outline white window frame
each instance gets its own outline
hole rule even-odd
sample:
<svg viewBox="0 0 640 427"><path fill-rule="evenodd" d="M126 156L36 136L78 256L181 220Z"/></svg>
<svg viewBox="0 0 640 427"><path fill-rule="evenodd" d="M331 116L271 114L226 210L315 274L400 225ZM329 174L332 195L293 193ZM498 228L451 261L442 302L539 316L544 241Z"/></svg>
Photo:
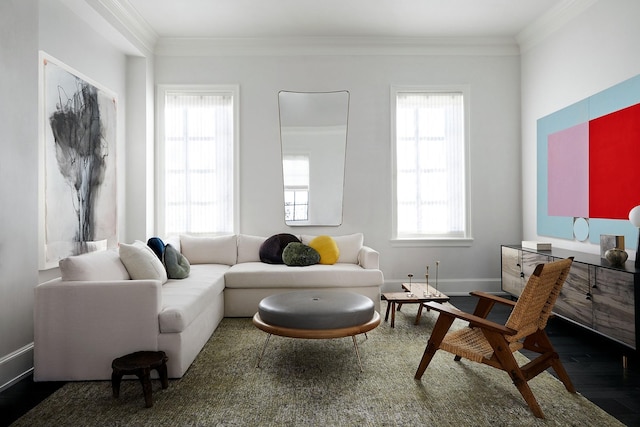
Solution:
<svg viewBox="0 0 640 427"><path fill-rule="evenodd" d="M392 85L390 89L390 108L391 118L390 122L391 142L392 186L391 190L392 198L392 231L391 246L396 247L423 247L454 246L467 247L472 245L473 241L471 229L470 186L470 174L469 149L470 98L468 85L424 86L406 86ZM441 236L433 235L419 235L408 237L399 237L397 224L398 208L397 183L397 163L396 142L397 136L396 119L397 95L403 93L441 93L443 92L458 92L463 94L464 112L464 167L465 175L464 180L465 232L462 237Z"/></svg>
<svg viewBox="0 0 640 427"><path fill-rule="evenodd" d="M239 199L239 143L240 139L239 132L239 85L168 85L162 84L157 86L156 93L156 117L155 182L155 229L158 236L171 237L166 235L164 206L165 202L164 191L165 185L164 178L165 156L165 136L164 132L165 126L164 122L165 100L167 92L200 93L206 92L231 94L233 101L233 198L233 229L228 233L203 233L208 235L221 234L237 234L239 229L239 214L240 210Z"/></svg>

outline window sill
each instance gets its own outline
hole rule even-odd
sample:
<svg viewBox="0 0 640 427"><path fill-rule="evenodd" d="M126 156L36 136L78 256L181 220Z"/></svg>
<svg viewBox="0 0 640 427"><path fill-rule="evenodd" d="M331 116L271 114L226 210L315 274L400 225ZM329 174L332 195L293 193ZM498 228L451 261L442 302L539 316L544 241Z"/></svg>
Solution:
<svg viewBox="0 0 640 427"><path fill-rule="evenodd" d="M394 247L471 247L474 240L473 238L405 238L403 239L391 239L391 246Z"/></svg>

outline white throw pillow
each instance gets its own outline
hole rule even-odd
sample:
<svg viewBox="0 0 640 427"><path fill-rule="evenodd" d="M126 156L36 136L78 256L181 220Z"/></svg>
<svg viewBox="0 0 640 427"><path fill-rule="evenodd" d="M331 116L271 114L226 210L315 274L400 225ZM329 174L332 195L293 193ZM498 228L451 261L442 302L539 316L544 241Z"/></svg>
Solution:
<svg viewBox="0 0 640 427"><path fill-rule="evenodd" d="M259 253L261 245L266 239L266 237L255 236L251 235L240 234L237 238L238 256L237 263L252 262L260 262L260 257Z"/></svg>
<svg viewBox="0 0 640 427"><path fill-rule="evenodd" d="M136 241L132 244L125 244L121 243L119 249L120 257L128 272L132 279L137 280L148 279L159 280L163 285L168 280L166 271L163 264L153 250L143 242Z"/></svg>
<svg viewBox="0 0 640 427"><path fill-rule="evenodd" d="M235 265L237 258L237 242L236 235L230 235L211 237L205 237L186 235L180 235L181 252L187 259L191 265L196 264L214 264Z"/></svg>
<svg viewBox="0 0 640 427"><path fill-rule="evenodd" d="M363 245L364 238L363 233L355 233L350 235L336 236L331 236L335 241L339 250L339 257L336 263L349 263L358 264L358 255ZM308 245L311 240L317 236L310 235L302 235L301 240L303 244Z"/></svg>
<svg viewBox="0 0 640 427"><path fill-rule="evenodd" d="M130 277L116 250L103 250L65 258L59 261L60 272L62 280L67 281L94 281L117 280L129 280Z"/></svg>

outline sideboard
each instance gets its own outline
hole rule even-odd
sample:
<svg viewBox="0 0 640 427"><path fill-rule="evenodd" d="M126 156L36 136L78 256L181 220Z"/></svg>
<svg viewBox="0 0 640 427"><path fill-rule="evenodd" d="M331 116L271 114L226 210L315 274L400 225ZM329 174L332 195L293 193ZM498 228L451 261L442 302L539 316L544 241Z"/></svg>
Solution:
<svg viewBox="0 0 640 427"><path fill-rule="evenodd" d="M553 311L556 315L616 341L635 350L639 341L640 321L640 269L636 269L633 261L628 261L623 267L614 267L598 255L555 248L549 251L538 251L517 245L501 245L502 290L514 296L518 297L537 264L544 263L573 256L574 262Z"/></svg>

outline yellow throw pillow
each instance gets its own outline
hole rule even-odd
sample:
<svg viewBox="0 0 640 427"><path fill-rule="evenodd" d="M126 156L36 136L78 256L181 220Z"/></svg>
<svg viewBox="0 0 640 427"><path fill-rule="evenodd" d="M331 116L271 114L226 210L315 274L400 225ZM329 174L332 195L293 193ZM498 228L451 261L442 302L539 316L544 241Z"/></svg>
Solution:
<svg viewBox="0 0 640 427"><path fill-rule="evenodd" d="M334 239L330 236L325 235L321 235L316 237L309 242L309 246L317 251L320 255L320 259L319 263L327 265L335 264L338 259L340 254L339 249Z"/></svg>

